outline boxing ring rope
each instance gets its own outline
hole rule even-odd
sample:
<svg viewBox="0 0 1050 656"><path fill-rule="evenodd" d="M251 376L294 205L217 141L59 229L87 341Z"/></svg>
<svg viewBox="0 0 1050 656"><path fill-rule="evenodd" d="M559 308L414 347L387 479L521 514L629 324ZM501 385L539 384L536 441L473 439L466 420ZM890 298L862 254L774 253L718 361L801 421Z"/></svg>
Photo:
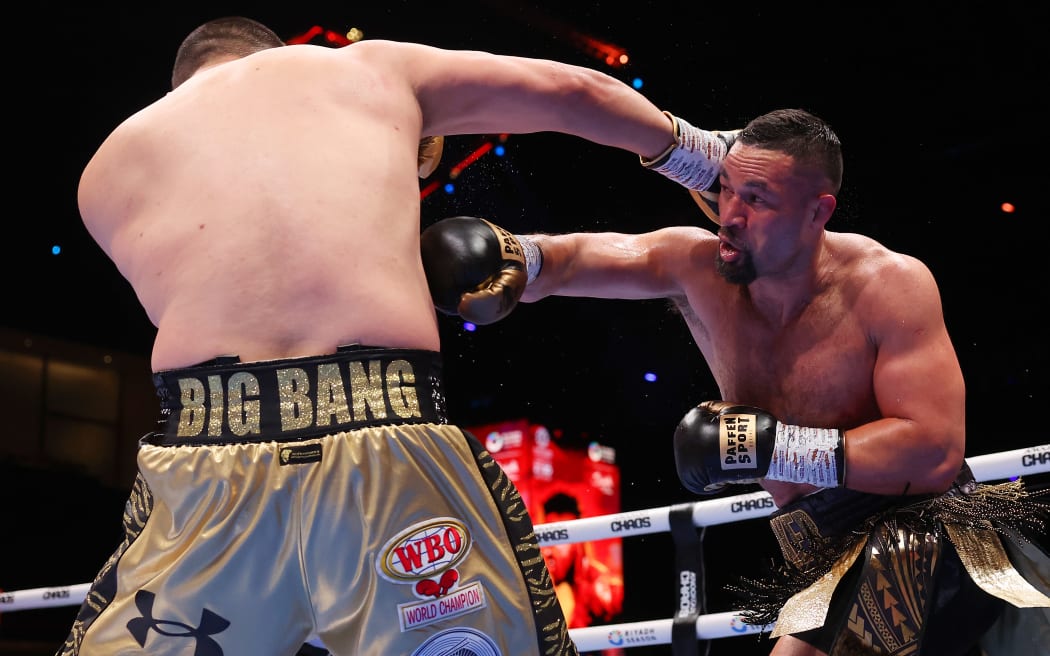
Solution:
<svg viewBox="0 0 1050 656"><path fill-rule="evenodd" d="M771 497L764 490L752 493L654 508L535 525L536 532L542 546L593 541L671 532L671 512L690 508L694 527L705 527L767 516L776 509ZM599 651L612 648L671 644L674 618L604 625L571 629L570 635L580 652ZM982 482L1001 480L1050 472L1050 443L1036 446L967 458L976 480ZM91 583L28 589L0 593L0 613L80 604L87 595ZM729 637L772 631L773 626L759 627L744 623L736 611L700 615L696 621L696 638L702 640ZM321 643L311 639L311 644L323 647Z"/></svg>

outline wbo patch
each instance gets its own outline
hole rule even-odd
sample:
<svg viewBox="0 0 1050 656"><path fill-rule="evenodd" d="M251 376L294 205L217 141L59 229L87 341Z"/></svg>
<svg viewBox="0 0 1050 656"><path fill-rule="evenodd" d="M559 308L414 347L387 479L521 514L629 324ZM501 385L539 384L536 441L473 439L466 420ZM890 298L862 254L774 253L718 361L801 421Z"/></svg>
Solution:
<svg viewBox="0 0 1050 656"><path fill-rule="evenodd" d="M480 582L463 583L456 567L469 553L473 541L464 522L450 517L438 517L414 524L400 532L385 543L376 562L376 569L383 578L394 583L411 584L413 593L421 600L397 605L399 624L402 632L478 610L487 606L486 593Z"/></svg>

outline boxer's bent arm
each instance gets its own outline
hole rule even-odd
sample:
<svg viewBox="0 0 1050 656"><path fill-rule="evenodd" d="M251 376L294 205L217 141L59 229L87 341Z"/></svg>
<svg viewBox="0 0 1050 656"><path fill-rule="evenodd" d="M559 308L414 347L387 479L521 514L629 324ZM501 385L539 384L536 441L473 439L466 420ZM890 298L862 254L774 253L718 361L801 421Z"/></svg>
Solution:
<svg viewBox="0 0 1050 656"><path fill-rule="evenodd" d="M552 295L618 299L641 299L662 298L682 295L682 277L696 264L690 262L690 255L698 242L705 239L717 239L708 231L694 227L671 227L643 234L603 233L574 233L558 235L526 235L542 252L542 266L537 277L526 288L520 301L533 302Z"/></svg>
<svg viewBox="0 0 1050 656"><path fill-rule="evenodd" d="M857 305L870 309L877 354L873 375L873 384L878 405L884 418L846 431L846 470L849 476L848 487L861 491L884 494L913 494L941 492L949 488L963 462L965 446L965 387L960 365L945 326L939 293L935 280L927 267L914 258L896 255L874 276Z"/></svg>

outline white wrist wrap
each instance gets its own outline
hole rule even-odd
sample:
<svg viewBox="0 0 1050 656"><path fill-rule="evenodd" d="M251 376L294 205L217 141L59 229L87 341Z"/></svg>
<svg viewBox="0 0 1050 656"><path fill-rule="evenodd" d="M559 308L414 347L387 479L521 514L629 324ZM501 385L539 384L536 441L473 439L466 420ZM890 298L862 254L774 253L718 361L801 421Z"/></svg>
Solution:
<svg viewBox="0 0 1050 656"><path fill-rule="evenodd" d="M704 191L712 185L719 175L721 163L725 158L728 148L725 140L716 133L696 128L684 120L664 112L671 119L674 126L675 142L670 148L654 159L648 160L641 158L642 165L667 177L690 189Z"/></svg>
<svg viewBox="0 0 1050 656"><path fill-rule="evenodd" d="M843 478L838 470L840 456L837 450L841 449L843 441L841 433L838 429L815 428L787 425L777 422L776 437L770 464L766 479L809 484L824 488L838 487Z"/></svg>
<svg viewBox="0 0 1050 656"><path fill-rule="evenodd" d="M543 262L543 255L542 251L537 243L529 237L522 235L514 235L521 246L525 260L527 275L527 280L526 284L531 284L539 274L542 268Z"/></svg>

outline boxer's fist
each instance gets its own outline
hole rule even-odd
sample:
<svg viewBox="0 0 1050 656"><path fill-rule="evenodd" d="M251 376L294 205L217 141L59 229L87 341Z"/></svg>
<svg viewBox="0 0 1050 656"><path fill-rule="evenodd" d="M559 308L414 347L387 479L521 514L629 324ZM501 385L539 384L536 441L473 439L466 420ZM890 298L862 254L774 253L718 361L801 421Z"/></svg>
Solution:
<svg viewBox="0 0 1050 656"><path fill-rule="evenodd" d="M757 408L718 401L708 401L694 407L679 422L674 435L674 449L677 469L680 480L687 489L696 493L709 494L717 492L730 483L754 483L766 474L775 442L778 421L771 415Z"/></svg>
<svg viewBox="0 0 1050 656"><path fill-rule="evenodd" d="M665 111L673 126L674 141L670 147L658 156L650 160L641 157L641 163L644 167L662 174L689 189L699 192L708 190L718 179L723 161L739 130L724 132L713 132L700 129Z"/></svg>
<svg viewBox="0 0 1050 656"><path fill-rule="evenodd" d="M721 225L718 203L720 190L720 184L718 174L706 190L700 191L693 189L688 190L691 196L707 217L717 225ZM722 132L714 131L711 133L725 142L726 154L735 142L741 129Z"/></svg>
<svg viewBox="0 0 1050 656"><path fill-rule="evenodd" d="M679 423L674 436L674 449L679 479L687 489L697 493L708 494L717 492L730 483L753 483L763 479L809 484L819 487L834 487L845 484L845 440L842 430L783 424L768 412L755 407L718 401L703 402L688 412Z"/></svg>
<svg viewBox="0 0 1050 656"><path fill-rule="evenodd" d="M435 307L444 314L457 315L470 322L481 325L489 324L501 319L511 312L523 293L527 282L526 262L519 242L513 234L483 219L473 217L461 216L440 220L421 233L421 254L429 288Z"/></svg>

